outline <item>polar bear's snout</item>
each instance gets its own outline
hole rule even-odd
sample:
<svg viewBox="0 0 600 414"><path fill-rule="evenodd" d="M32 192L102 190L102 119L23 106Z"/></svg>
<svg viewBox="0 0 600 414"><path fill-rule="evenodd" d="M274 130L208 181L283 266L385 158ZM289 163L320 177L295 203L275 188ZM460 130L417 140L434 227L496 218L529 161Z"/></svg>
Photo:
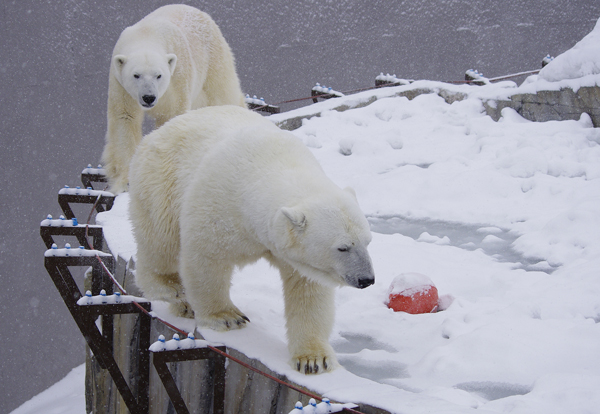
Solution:
<svg viewBox="0 0 600 414"><path fill-rule="evenodd" d="M366 248L355 248L348 252L349 257L346 260L347 265L349 265L349 269L345 274L344 279L348 285L359 289L363 289L372 285L375 283L375 279L374 272L371 260Z"/></svg>
<svg viewBox="0 0 600 414"><path fill-rule="evenodd" d="M375 281L374 278L362 278L358 280L358 286L356 286L360 289L363 289L374 284Z"/></svg>
<svg viewBox="0 0 600 414"><path fill-rule="evenodd" d="M143 103L142 105L149 108L154 106L154 105L156 101L156 96L154 95L143 95L142 98Z"/></svg>
<svg viewBox="0 0 600 414"><path fill-rule="evenodd" d="M371 271L363 274L357 275L347 275L345 278L347 283L351 286L359 289L363 289L368 287L374 284L375 280L374 275L371 268Z"/></svg>

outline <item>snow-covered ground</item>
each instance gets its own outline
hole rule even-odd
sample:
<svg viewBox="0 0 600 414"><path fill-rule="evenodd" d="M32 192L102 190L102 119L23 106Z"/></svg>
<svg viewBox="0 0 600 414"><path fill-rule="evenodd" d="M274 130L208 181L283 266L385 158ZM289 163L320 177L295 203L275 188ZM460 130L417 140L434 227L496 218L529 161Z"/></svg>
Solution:
<svg viewBox="0 0 600 414"><path fill-rule="evenodd" d="M377 90L331 100L270 118L274 120L320 111L322 116L306 120L294 133L312 150L329 176L341 187L352 186L373 228L373 241L369 248L376 272L376 285L364 290L339 288L336 299L336 322L331 340L343 367L329 374L308 377L294 372L288 365L281 285L277 273L262 261L235 274L231 297L252 321L246 329L225 333L202 330L204 338L231 346L293 380L338 401L366 403L401 413L592 413L600 407L600 165L600 131L585 114L577 121L528 122L511 109L505 109L499 123L484 115L482 101L508 95L516 86L510 82L485 86L449 86L468 95L468 99L448 104L436 94L421 95L412 100L392 96L400 90L416 87L442 87L431 81ZM600 43L592 41L600 35L600 25L571 51L551 62L541 74L526 81L521 90L600 85ZM390 311L384 304L390 283L398 274L410 272L425 274L435 283L440 294L454 299L445 310L431 314L412 315ZM84 413L82 367L77 368L62 381L19 408L14 414L45 412ZM127 194L118 196L112 211L99 214L112 250L128 258L136 252L127 224ZM367 100L374 95L379 99L366 107L339 112L330 109L345 102L350 105ZM174 318L183 329L191 330L190 321ZM154 310L165 313L166 307L156 302ZM69 409L57 401L70 397ZM554 74L569 80L555 82Z"/></svg>
<svg viewBox="0 0 600 414"><path fill-rule="evenodd" d="M61 380L52 386L25 403L15 410L10 414L85 414L85 363L74 369Z"/></svg>

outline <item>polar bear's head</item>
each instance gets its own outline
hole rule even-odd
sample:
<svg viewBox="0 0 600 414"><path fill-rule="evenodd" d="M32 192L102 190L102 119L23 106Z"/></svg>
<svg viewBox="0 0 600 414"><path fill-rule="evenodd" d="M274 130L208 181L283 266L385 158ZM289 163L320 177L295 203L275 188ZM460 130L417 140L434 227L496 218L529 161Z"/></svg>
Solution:
<svg viewBox="0 0 600 414"><path fill-rule="evenodd" d="M172 54L167 54L142 52L138 52L130 55L115 55L113 58L113 67L116 78L128 93L145 109L149 109L155 106L159 98L166 92L176 65L177 59L176 55Z"/></svg>
<svg viewBox="0 0 600 414"><path fill-rule="evenodd" d="M371 234L367 220L359 207L352 190L341 191L342 194L333 194L326 197L315 197L296 206L280 208L275 219L277 231L277 254L304 276L328 286L342 286L347 285L362 289L374 284L374 273L367 247L371 240Z"/></svg>

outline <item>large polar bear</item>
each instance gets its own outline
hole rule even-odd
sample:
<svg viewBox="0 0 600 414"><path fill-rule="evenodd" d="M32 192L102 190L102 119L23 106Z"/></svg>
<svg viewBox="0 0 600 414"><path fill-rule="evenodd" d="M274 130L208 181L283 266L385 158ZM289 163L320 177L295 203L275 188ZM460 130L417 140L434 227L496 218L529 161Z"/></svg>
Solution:
<svg viewBox="0 0 600 414"><path fill-rule="evenodd" d="M232 302L229 293L233 270L264 257L279 270L283 283L288 342L293 366L303 373L315 373L330 370L338 366L334 352L328 341L334 321L334 287L346 285L362 289L374 283L374 274L367 246L371 239L370 229L351 189L341 189L328 179L310 151L291 133L282 131L258 114L235 106L219 106L191 111L174 119L145 137L131 162L130 179L130 214L137 243L136 283L148 298L170 301L174 310L191 317L190 304L198 325L220 330L236 329L244 326L248 319Z"/></svg>
<svg viewBox="0 0 600 414"><path fill-rule="evenodd" d="M233 55L219 28L210 16L193 7L182 5L170 5L159 8L134 25L125 29L120 36L114 48L110 69L108 99L108 123L105 146L102 158L109 181L111 191L118 193L127 190L129 163L142 137L142 125L145 112L154 118L156 126L160 126L170 119L189 110L207 106L228 104L246 106L235 67Z"/></svg>

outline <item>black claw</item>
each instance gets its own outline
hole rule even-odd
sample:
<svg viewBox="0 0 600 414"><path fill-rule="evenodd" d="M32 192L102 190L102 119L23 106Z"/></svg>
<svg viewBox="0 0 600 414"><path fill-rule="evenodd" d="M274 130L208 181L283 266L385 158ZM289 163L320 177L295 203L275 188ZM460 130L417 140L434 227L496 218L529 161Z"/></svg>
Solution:
<svg viewBox="0 0 600 414"><path fill-rule="evenodd" d="M243 315L242 316L242 317L245 321L250 322L250 320L247 316Z"/></svg>
<svg viewBox="0 0 600 414"><path fill-rule="evenodd" d="M316 364L315 363L314 372L316 375L319 371L319 366Z"/></svg>
<svg viewBox="0 0 600 414"><path fill-rule="evenodd" d="M299 360L297 363L297 371L301 372L300 371L301 369L301 364Z"/></svg>
<svg viewBox="0 0 600 414"><path fill-rule="evenodd" d="M323 361L323 366L326 371L328 368L327 361L326 363L326 359L324 356Z"/></svg>
<svg viewBox="0 0 600 414"><path fill-rule="evenodd" d="M230 326L230 325L229 321L225 321L225 324L228 329Z"/></svg>

